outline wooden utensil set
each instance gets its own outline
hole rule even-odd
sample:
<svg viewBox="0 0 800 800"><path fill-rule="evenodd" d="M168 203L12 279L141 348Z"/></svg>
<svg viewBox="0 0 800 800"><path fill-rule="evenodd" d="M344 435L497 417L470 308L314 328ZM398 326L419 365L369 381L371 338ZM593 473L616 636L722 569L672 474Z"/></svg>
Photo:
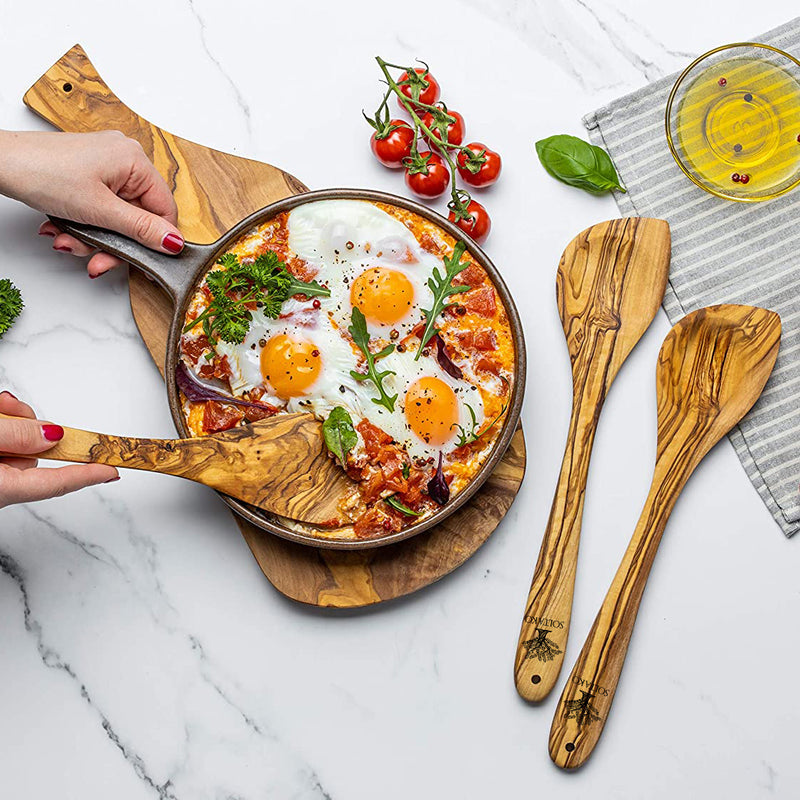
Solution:
<svg viewBox="0 0 800 800"><path fill-rule="evenodd" d="M651 487L633 537L559 700L550 733L549 753L556 766L569 769L581 766L591 754L603 730L614 697L646 581L669 515L686 481L708 451L749 411L763 390L778 354L781 325L777 313L749 306L719 305L691 312L671 329L660 350L656 372L658 429L656 462ZM666 221L629 217L598 224L578 235L566 248L558 268L557 300L573 368L573 406L563 463L524 614L515 661L515 680L518 692L525 700L542 701L554 687L563 662L569 628L586 478L596 426L605 396L621 365L652 321L665 291L669 267L670 235Z"/></svg>

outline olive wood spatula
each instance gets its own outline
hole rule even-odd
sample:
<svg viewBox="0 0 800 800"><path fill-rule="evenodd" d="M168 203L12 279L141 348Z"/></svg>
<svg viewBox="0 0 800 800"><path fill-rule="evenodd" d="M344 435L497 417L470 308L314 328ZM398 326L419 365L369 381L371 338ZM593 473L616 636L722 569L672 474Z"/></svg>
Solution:
<svg viewBox="0 0 800 800"><path fill-rule="evenodd" d="M573 378L572 412L561 470L526 605L515 658L515 681L518 693L528 701L542 701L551 691L561 670L569 630L586 481L597 424L604 399L621 366L652 321L665 293L670 261L670 230L666 221L647 218L625 218L600 223L585 230L569 243L559 263L556 286L558 307L570 355Z"/></svg>
<svg viewBox="0 0 800 800"><path fill-rule="evenodd" d="M550 758L560 767L570 769L582 765L592 752L604 728L612 704L648 575L671 511L688 478L709 450L747 413L759 397L775 364L780 340L781 324L778 314L761 308L736 305L721 305L695 311L678 322L668 334L660 350L656 372L657 392L657 455L651 487L634 534L559 701L551 729L549 743Z"/></svg>
<svg viewBox="0 0 800 800"><path fill-rule="evenodd" d="M327 454L321 431L321 423L307 412L277 416L203 437L166 440L120 437L64 427L64 437L52 448L38 455L39 459L83 463L99 463L112 466L170 474L200 483L268 511L293 519L322 526L336 519L338 504L354 490L355 485Z"/></svg>

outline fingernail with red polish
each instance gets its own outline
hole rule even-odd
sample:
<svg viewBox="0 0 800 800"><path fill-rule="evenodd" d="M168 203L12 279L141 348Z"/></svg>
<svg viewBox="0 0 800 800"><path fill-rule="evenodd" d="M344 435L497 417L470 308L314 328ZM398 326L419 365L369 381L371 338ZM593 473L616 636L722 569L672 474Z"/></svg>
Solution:
<svg viewBox="0 0 800 800"><path fill-rule="evenodd" d="M72 253L73 251L71 247L61 245L63 246L54 246L54 248L53 249L61 252Z"/></svg>
<svg viewBox="0 0 800 800"><path fill-rule="evenodd" d="M62 426L53 424L44 424L42 427L42 432L46 440L54 442L62 439L64 435L64 430Z"/></svg>
<svg viewBox="0 0 800 800"><path fill-rule="evenodd" d="M89 278L91 279L95 279L99 277L104 273L99 273L97 274L89 274Z"/></svg>
<svg viewBox="0 0 800 800"><path fill-rule="evenodd" d="M104 484L112 483L120 480L120 476L118 475L104 482Z"/></svg>
<svg viewBox="0 0 800 800"><path fill-rule="evenodd" d="M180 253L184 246L184 242L183 238L176 234L172 233L167 233L162 240L162 247L170 253L175 254Z"/></svg>

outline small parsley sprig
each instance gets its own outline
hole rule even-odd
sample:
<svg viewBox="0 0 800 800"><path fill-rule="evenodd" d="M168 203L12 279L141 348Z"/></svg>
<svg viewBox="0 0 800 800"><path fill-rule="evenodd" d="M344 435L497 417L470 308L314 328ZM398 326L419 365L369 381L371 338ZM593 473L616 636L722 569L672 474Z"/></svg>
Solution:
<svg viewBox="0 0 800 800"><path fill-rule="evenodd" d="M206 277L206 283L212 295L209 306L183 329L184 334L201 323L205 334L213 346L218 338L233 344L240 344L247 335L253 315L246 305L260 302L264 315L276 319L280 314L283 302L296 294L303 294L307 296L330 296L330 290L322 286L317 281L305 282L295 277L272 250L258 256L251 262L243 262L234 254L228 252L218 259L217 264L222 268L210 272Z"/></svg>
<svg viewBox="0 0 800 800"><path fill-rule="evenodd" d="M390 375L394 375L394 371L378 371L376 365L377 361L393 352L396 347L391 343L376 354L371 353L369 346L369 336L364 315L358 307L354 306L352 310L351 323L348 329L354 341L366 358L367 364L367 374L360 373L354 370L349 371L351 376L358 381L364 381L371 380L380 394L380 398L372 398L373 403L383 406L393 413L398 394L388 395L383 386L382 380Z"/></svg>
<svg viewBox="0 0 800 800"><path fill-rule="evenodd" d="M434 300L432 309L422 309L427 321L421 340L420 346L415 356L415 360L418 360L426 344L439 332L436 326L436 319L440 313L452 304L446 302L448 297L468 291L471 287L465 284L453 286L452 281L457 275L469 266L470 262L461 262L460 260L466 248L464 241L459 241L455 246L451 257L442 259L445 270L445 276L441 275L438 267L434 267L432 277L429 278L427 283L433 294Z"/></svg>
<svg viewBox="0 0 800 800"><path fill-rule="evenodd" d="M5 278L0 279L0 337L2 337L9 329L21 312L24 306L20 291L9 279Z"/></svg>

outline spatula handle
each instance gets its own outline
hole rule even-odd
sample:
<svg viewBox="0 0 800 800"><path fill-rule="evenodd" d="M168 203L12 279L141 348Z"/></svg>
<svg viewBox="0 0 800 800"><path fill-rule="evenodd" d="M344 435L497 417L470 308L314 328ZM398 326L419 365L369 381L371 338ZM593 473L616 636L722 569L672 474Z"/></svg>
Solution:
<svg viewBox="0 0 800 800"><path fill-rule="evenodd" d="M665 481L660 479L654 482L630 543L562 693L552 723L549 741L550 756L557 766L567 769L580 767L592 753L604 728L614 698L647 579L667 521L687 475L677 475L669 490L664 492Z"/></svg>
<svg viewBox="0 0 800 800"><path fill-rule="evenodd" d="M37 455L39 459L77 463L97 463L117 467L150 471L182 476L197 462L196 446L203 446L203 439L165 440L116 436L64 427L64 437L52 447ZM0 414L4 418L11 418L7 415Z"/></svg>
<svg viewBox="0 0 800 800"><path fill-rule="evenodd" d="M545 532L526 605L515 658L515 681L518 693L526 700L539 702L544 699L554 686L562 666L570 624L577 558L587 475L596 428L597 413L585 414L587 400L575 398L563 461L547 527Z"/></svg>

